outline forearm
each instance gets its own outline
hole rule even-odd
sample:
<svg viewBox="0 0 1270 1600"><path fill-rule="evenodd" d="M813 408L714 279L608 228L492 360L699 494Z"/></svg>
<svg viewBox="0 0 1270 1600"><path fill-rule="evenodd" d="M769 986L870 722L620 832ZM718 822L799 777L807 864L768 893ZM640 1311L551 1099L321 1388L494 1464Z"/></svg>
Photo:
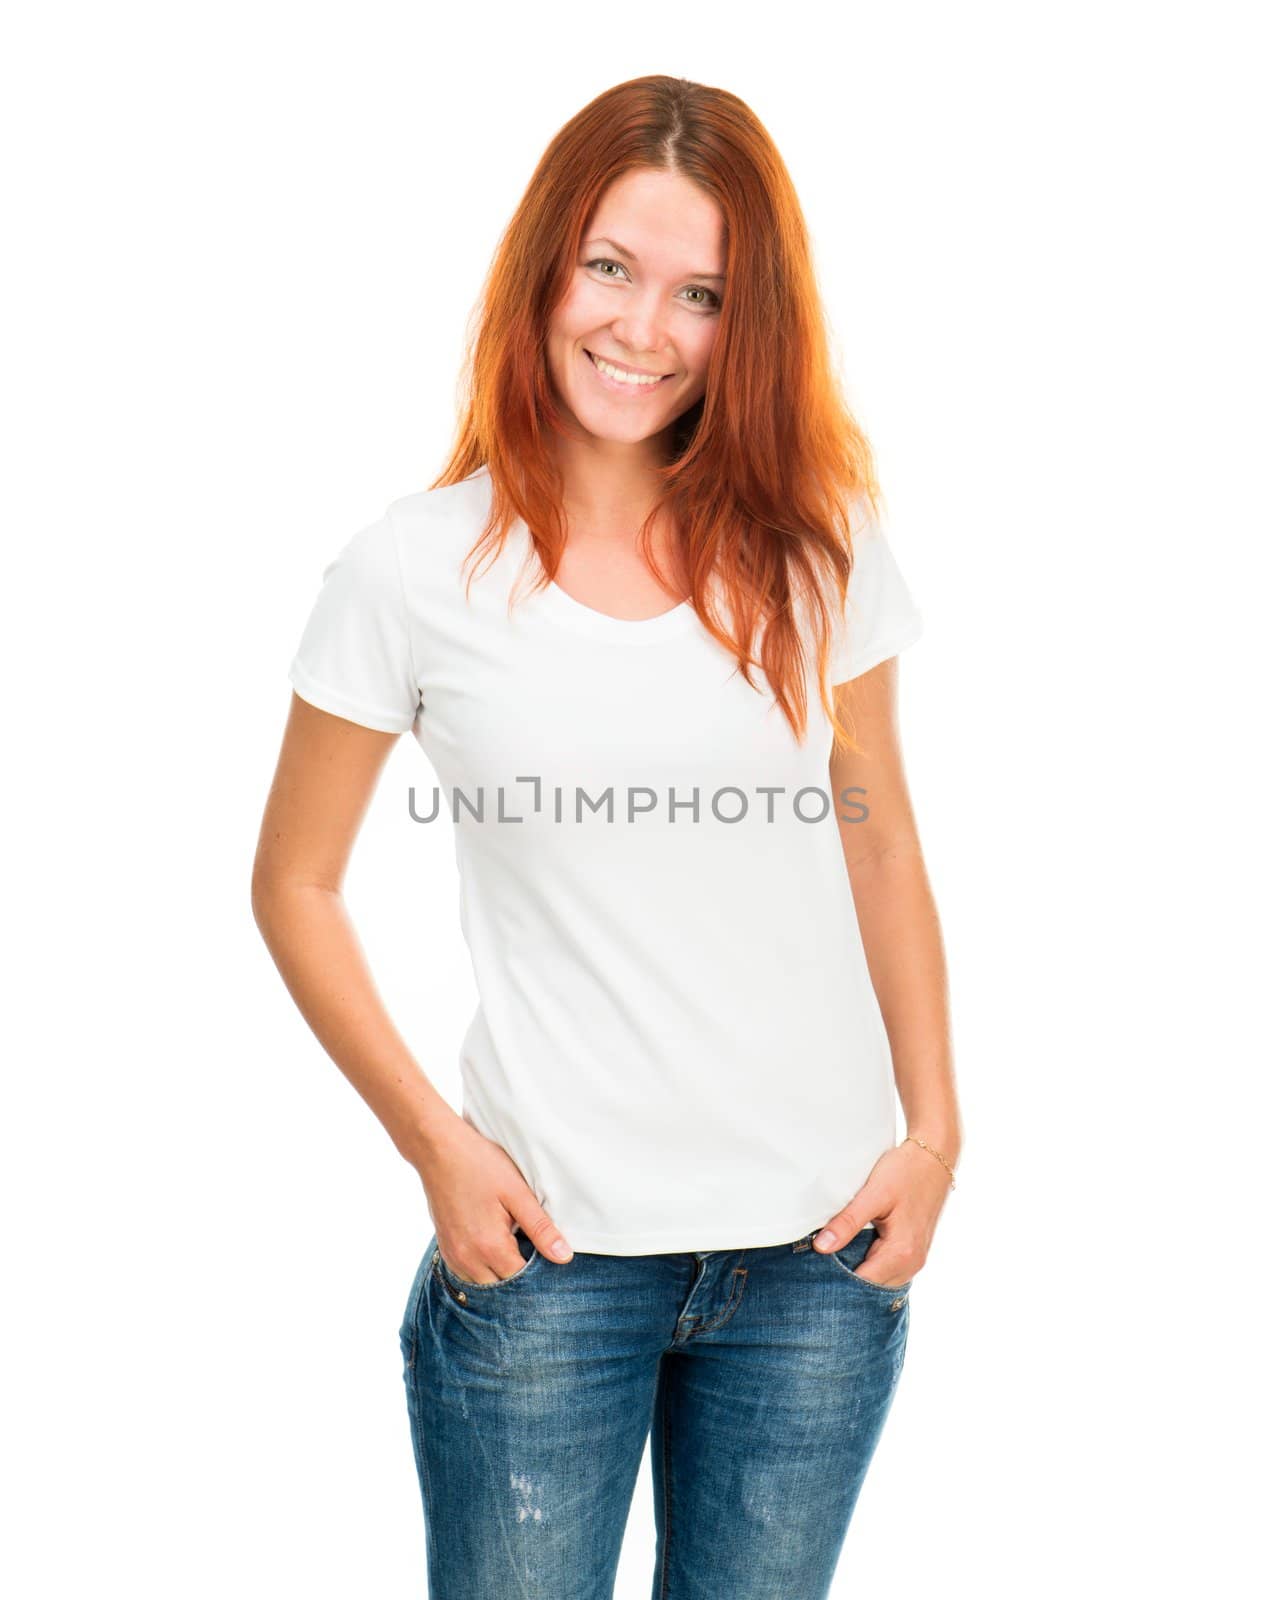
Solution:
<svg viewBox="0 0 1270 1600"><path fill-rule="evenodd" d="M377 1117L404 1159L421 1170L457 1115L416 1063L381 1001L341 894L315 884L253 885L252 902L256 923L295 1003L324 1049Z"/></svg>
<svg viewBox="0 0 1270 1600"><path fill-rule="evenodd" d="M895 1079L909 1132L924 1139L955 1165L962 1144L962 1129L955 1084L946 962L939 920L919 845L914 845L856 863L848 869L870 973L890 1043Z"/></svg>

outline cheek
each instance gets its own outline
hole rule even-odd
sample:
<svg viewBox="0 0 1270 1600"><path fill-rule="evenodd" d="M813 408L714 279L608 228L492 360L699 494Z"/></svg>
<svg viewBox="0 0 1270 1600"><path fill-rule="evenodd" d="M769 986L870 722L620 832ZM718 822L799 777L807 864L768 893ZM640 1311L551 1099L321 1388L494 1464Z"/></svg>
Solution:
<svg viewBox="0 0 1270 1600"><path fill-rule="evenodd" d="M683 363L691 375L690 388L694 395L699 395L704 391L708 366L717 335L718 325L717 319L711 318L708 322L689 329L676 330L676 347Z"/></svg>
<svg viewBox="0 0 1270 1600"><path fill-rule="evenodd" d="M718 318L713 316L708 318L701 318L697 327L692 332L692 337L682 342L686 357L695 371L703 375L711 354L718 332Z"/></svg>
<svg viewBox="0 0 1270 1600"><path fill-rule="evenodd" d="M567 385L576 380L574 368L578 353L577 346L582 337L583 329L568 306L561 304L553 315L548 329L547 350L547 362L553 378L557 385Z"/></svg>
<svg viewBox="0 0 1270 1600"><path fill-rule="evenodd" d="M553 317L552 326L554 336L561 341L576 341L593 332L608 320L609 312L604 296L586 282L574 284L558 307Z"/></svg>

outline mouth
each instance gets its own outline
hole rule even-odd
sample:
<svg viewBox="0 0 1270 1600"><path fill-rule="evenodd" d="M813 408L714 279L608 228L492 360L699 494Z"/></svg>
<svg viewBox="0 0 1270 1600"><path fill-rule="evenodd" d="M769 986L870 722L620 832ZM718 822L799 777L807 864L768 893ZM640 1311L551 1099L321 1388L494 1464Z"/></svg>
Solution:
<svg viewBox="0 0 1270 1600"><path fill-rule="evenodd" d="M633 394L643 394L651 391L673 378L676 374L646 375L631 373L600 358L584 347L584 351L592 365L600 381L607 387L615 391Z"/></svg>

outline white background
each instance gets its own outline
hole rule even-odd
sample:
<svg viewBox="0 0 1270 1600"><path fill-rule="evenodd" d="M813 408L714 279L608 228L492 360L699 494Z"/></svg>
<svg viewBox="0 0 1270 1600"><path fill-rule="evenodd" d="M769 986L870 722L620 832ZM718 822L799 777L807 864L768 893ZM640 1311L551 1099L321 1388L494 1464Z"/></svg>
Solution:
<svg viewBox="0 0 1270 1600"><path fill-rule="evenodd" d="M449 448L464 327L494 245L549 137L594 94L628 77L663 71L732 89L765 121L799 186L850 397L877 450L896 552L928 625L902 662L904 747L950 958L966 1141L960 1181L915 1288L906 1371L848 1537L833 1595L974 1597L1252 1594L1262 1562L1251 1519L1264 1505L1264 1169L1267 1160L1262 732L1267 518L1264 77L1252 6L1088 3L446 8L223 2L217 5L42 5L9 17L4 40L4 672L9 753L4 1147L6 1586L16 1595L403 1597L424 1593L424 1542L396 1333L429 1221L420 1182L303 1025L249 912L250 861L290 693L285 672L327 560L393 499L431 483ZM434 779L408 736L395 749L352 865L347 897L387 1003L421 1063L457 1105L456 1051L476 999L458 924L451 836L407 821L405 789ZM618 1600L648 1593L654 1535L646 1458L623 1552Z"/></svg>

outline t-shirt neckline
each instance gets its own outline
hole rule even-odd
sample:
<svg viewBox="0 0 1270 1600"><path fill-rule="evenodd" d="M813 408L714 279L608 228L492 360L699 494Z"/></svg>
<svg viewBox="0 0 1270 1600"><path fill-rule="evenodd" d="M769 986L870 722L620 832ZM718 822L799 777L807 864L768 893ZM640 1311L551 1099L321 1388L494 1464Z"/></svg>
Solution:
<svg viewBox="0 0 1270 1600"><path fill-rule="evenodd" d="M668 610L648 618L634 619L619 618L599 611L576 599L550 580L541 592L546 607L556 619L591 633L629 641L658 638L682 631L692 620L695 614L690 601L685 600Z"/></svg>
<svg viewBox="0 0 1270 1600"><path fill-rule="evenodd" d="M685 600L666 611L648 618L636 619L619 618L589 606L569 594L551 579L534 594L544 613L554 622L579 632L621 643L640 644L656 642L687 632L696 622L696 612L690 600ZM536 551L525 523L518 518L515 523L525 557L532 553L536 562Z"/></svg>

